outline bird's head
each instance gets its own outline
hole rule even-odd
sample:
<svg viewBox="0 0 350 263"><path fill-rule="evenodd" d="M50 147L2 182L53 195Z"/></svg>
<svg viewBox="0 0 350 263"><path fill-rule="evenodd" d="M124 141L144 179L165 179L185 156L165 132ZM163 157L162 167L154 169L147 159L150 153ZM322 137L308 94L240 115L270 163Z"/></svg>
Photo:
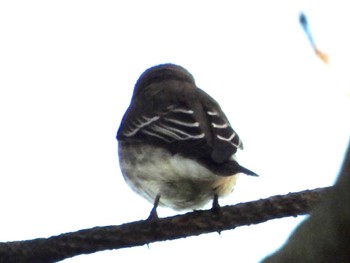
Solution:
<svg viewBox="0 0 350 263"><path fill-rule="evenodd" d="M187 82L195 85L195 81L192 75L184 68L174 64L169 63L157 65L146 70L140 77L136 83L133 94L133 98L137 97L139 94L152 84L159 83L165 81L175 80L180 81Z"/></svg>

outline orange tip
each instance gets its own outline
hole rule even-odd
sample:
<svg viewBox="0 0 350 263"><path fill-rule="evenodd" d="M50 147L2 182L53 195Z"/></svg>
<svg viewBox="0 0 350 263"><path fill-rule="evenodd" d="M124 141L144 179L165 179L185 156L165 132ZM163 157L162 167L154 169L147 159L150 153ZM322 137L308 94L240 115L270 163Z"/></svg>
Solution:
<svg viewBox="0 0 350 263"><path fill-rule="evenodd" d="M318 49L316 47L314 50L316 55L326 64L329 64L329 56L325 53L324 53Z"/></svg>

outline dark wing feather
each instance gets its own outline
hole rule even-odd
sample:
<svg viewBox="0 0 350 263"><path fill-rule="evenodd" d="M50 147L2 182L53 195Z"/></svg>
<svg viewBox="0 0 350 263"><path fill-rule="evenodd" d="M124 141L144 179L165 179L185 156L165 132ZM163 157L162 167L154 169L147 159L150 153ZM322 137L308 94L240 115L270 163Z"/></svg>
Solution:
<svg viewBox="0 0 350 263"><path fill-rule="evenodd" d="M233 129L231 125L226 116L219 105L215 100L202 90L198 88L198 92L200 96L204 112L206 116L212 139L212 147L211 158L214 162L219 163L223 163L231 159L232 155L236 153L238 149L243 149L243 144L237 133Z"/></svg>
<svg viewBox="0 0 350 263"><path fill-rule="evenodd" d="M216 101L199 88L190 88L191 92L184 93L176 90L176 86L168 84L168 93L164 93L162 89L156 89L157 85L147 91L157 94L147 94L152 97L162 98L157 100L141 98L137 98L132 102L123 119L117 135L118 140L132 140L156 145L160 146L164 146L172 152L190 156L204 162L221 164L231 159L232 155L236 152L238 148L244 148L238 135L232 128L227 118Z"/></svg>
<svg viewBox="0 0 350 263"><path fill-rule="evenodd" d="M169 150L175 153L176 152L195 155L200 158L210 154L210 146L206 143L205 134L202 130L199 123L194 116L194 111L188 108L185 103L178 103L163 108L157 109L143 108L142 112L134 108L127 111L123 120L117 136L118 140L130 139L160 146L166 145ZM134 102L130 107L137 107Z"/></svg>

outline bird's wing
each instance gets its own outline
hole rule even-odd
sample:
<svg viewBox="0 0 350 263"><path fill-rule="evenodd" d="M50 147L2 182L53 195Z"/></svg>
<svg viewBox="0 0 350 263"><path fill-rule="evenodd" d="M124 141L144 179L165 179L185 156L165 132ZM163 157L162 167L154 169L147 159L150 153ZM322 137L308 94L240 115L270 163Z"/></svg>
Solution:
<svg viewBox="0 0 350 263"><path fill-rule="evenodd" d="M237 150L237 148L242 148L242 144L238 136L234 131L220 108L212 107L199 103L195 103L198 107L178 99L175 103L162 107L148 107L139 103L133 103L124 117L117 136L118 140L131 139L161 146L166 146L169 150L174 152L192 156L196 158L202 158L211 159L218 163L226 162Z"/></svg>
<svg viewBox="0 0 350 263"><path fill-rule="evenodd" d="M189 108L184 104L176 103L160 109L149 109L146 107L141 111L133 109L129 109L123 120L117 136L118 140L129 139L162 146L167 145L167 148L175 152L181 152L183 153L197 151L197 149L202 156L206 151L209 155L210 147L206 144L205 134L202 130L199 123L194 117L194 111ZM134 104L130 107L138 107ZM143 105L139 104L140 108ZM135 114L136 111L140 114Z"/></svg>
<svg viewBox="0 0 350 263"><path fill-rule="evenodd" d="M222 163L230 159L233 154L236 153L237 149L243 149L243 144L237 133L233 129L225 114L221 109L218 103L207 94L201 90L200 91L202 98L203 111L205 113L209 129L212 136L212 147L211 158L217 163Z"/></svg>

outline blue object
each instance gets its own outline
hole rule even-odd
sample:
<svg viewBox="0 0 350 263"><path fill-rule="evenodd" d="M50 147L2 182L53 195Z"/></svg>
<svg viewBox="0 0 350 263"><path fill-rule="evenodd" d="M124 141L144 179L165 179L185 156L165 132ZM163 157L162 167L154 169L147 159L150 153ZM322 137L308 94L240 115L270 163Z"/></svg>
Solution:
<svg viewBox="0 0 350 263"><path fill-rule="evenodd" d="M306 15L302 12L301 12L299 16L299 22L308 38L311 45L315 50L316 48L316 46L310 31Z"/></svg>

